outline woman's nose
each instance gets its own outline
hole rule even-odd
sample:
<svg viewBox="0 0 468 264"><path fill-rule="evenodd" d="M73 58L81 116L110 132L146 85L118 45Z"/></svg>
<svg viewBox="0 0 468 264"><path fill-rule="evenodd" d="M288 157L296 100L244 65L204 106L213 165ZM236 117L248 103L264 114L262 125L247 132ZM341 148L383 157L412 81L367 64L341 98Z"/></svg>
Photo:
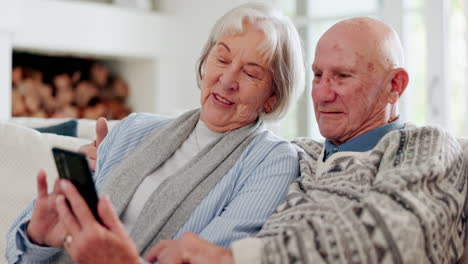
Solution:
<svg viewBox="0 0 468 264"><path fill-rule="evenodd" d="M312 96L314 100L315 101L324 102L328 102L332 101L336 98L336 94L334 90L333 91L333 86L330 78L328 77L322 76L318 81L314 80L312 88Z"/></svg>
<svg viewBox="0 0 468 264"><path fill-rule="evenodd" d="M235 69L231 68L227 68L223 73L220 78L220 82L223 88L230 90L238 90L239 85L238 82L238 71Z"/></svg>

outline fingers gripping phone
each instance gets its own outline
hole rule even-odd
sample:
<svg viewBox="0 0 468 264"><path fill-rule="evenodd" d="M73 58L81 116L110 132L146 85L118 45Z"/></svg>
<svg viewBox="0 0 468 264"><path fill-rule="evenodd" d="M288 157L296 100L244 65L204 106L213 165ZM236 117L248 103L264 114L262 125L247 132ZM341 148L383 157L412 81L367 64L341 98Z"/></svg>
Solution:
<svg viewBox="0 0 468 264"><path fill-rule="evenodd" d="M83 154L69 151L58 148L52 148L54 159L58 170L59 178L70 180L77 189L86 202L88 206L97 220L102 223L97 211L98 198L91 172L88 165L86 158Z"/></svg>

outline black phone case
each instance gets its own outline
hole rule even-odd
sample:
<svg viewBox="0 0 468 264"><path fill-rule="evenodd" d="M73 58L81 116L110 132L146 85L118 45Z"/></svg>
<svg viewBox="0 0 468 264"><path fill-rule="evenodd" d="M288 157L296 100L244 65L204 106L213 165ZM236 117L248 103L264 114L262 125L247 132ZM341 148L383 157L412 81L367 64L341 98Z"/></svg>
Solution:
<svg viewBox="0 0 468 264"><path fill-rule="evenodd" d="M60 178L66 179L72 182L86 202L88 206L97 220L102 223L97 211L98 197L92 177L86 158L83 154L69 151L58 148L52 148L54 158Z"/></svg>

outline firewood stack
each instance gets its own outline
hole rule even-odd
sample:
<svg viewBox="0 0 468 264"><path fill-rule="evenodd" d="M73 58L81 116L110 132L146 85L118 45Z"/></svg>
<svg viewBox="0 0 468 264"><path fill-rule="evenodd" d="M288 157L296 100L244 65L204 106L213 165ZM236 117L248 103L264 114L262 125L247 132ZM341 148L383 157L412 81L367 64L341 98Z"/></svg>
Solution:
<svg viewBox="0 0 468 264"><path fill-rule="evenodd" d="M32 68L19 66L14 67L12 73L12 110L13 116L21 116L51 118L81 118L96 119L103 116L109 119L121 119L125 117L129 114L130 110L124 103L129 94L129 88L125 80L118 77L111 76L108 68L103 65L95 62L85 74L81 71L75 71L71 73L62 73L52 76L49 82L44 81L43 73ZM87 79L82 77L87 75Z"/></svg>

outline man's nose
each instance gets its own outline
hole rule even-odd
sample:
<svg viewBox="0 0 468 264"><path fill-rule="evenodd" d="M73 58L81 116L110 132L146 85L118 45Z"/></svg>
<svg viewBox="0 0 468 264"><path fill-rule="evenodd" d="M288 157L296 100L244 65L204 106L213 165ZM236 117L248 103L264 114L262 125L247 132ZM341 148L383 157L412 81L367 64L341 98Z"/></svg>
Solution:
<svg viewBox="0 0 468 264"><path fill-rule="evenodd" d="M323 77L319 79L321 80L315 81L313 82L312 93L314 100L322 102L330 102L336 99L336 94L333 88L332 80L328 77L322 76Z"/></svg>
<svg viewBox="0 0 468 264"><path fill-rule="evenodd" d="M229 67L225 69L225 70L222 74L219 80L221 84L224 89L233 90L238 90L239 85L238 81L239 75L239 71L233 67Z"/></svg>

